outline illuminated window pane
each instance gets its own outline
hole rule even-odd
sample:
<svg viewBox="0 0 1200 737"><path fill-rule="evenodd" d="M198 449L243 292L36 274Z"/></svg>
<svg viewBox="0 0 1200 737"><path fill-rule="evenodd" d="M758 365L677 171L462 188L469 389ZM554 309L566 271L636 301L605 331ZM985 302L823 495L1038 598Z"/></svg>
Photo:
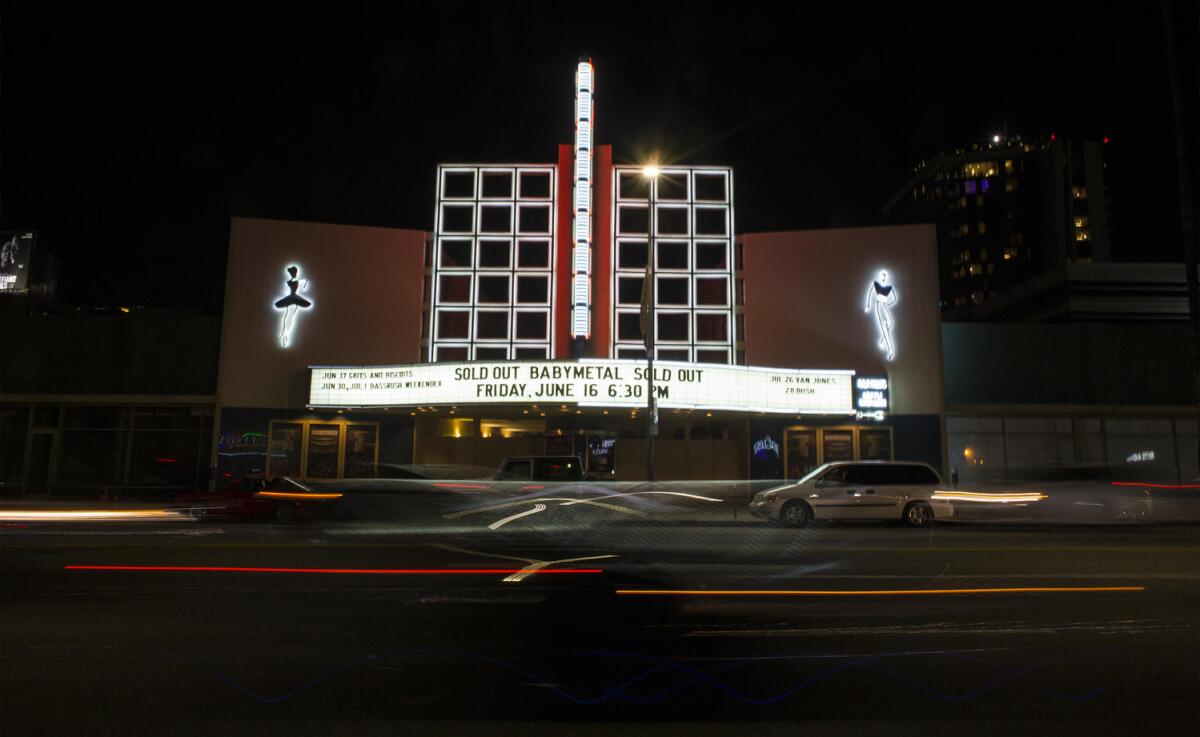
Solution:
<svg viewBox="0 0 1200 737"><path fill-rule="evenodd" d="M442 275L439 280L439 292L438 299L439 303L469 303L471 298L471 275Z"/></svg>
<svg viewBox="0 0 1200 737"><path fill-rule="evenodd" d="M476 338L481 339L491 339L504 340L508 338L508 320L509 316L508 312L488 311L479 311L476 316Z"/></svg>
<svg viewBox="0 0 1200 737"><path fill-rule="evenodd" d="M477 300L481 303L504 304L510 302L509 285L509 276L489 276L479 275L478 280L478 291Z"/></svg>
<svg viewBox="0 0 1200 737"><path fill-rule="evenodd" d="M472 263L472 243L468 240L442 240L441 245L441 268L469 268Z"/></svg>
<svg viewBox="0 0 1200 737"><path fill-rule="evenodd" d="M516 316L516 338L520 340L547 340L547 329L548 320L545 312L518 312Z"/></svg>
<svg viewBox="0 0 1200 737"><path fill-rule="evenodd" d="M496 240L480 239L479 248L478 264L479 268L502 268L506 269L510 267L511 249L511 240Z"/></svg>
<svg viewBox="0 0 1200 737"><path fill-rule="evenodd" d="M640 305L642 298L643 283L645 279L637 277L623 277L618 280L618 304L627 305Z"/></svg>
<svg viewBox="0 0 1200 737"><path fill-rule="evenodd" d="M550 246L548 241L540 241L520 240L518 244L518 267L523 268L550 268Z"/></svg>
<svg viewBox="0 0 1200 737"><path fill-rule="evenodd" d="M729 340L728 331L728 322L726 314L696 314L696 341L703 341L724 342Z"/></svg>
<svg viewBox="0 0 1200 737"><path fill-rule="evenodd" d="M688 313L663 313L659 312L657 316L656 336L659 340L668 341L688 341L690 334Z"/></svg>
<svg viewBox="0 0 1200 737"><path fill-rule="evenodd" d="M688 266L688 246L687 242L667 241L657 241L655 245L657 254L656 268L666 270L686 270Z"/></svg>
<svg viewBox="0 0 1200 737"><path fill-rule="evenodd" d="M469 313L464 311L451 311L439 310L437 314L437 339L459 339L466 340L469 336Z"/></svg>
<svg viewBox="0 0 1200 737"><path fill-rule="evenodd" d="M728 306L728 295L727 280L723 278L696 278L696 304L703 306Z"/></svg>
<svg viewBox="0 0 1200 737"><path fill-rule="evenodd" d="M688 278L657 277L655 301L660 305L671 305L686 306L689 302Z"/></svg>
<svg viewBox="0 0 1200 737"><path fill-rule="evenodd" d="M618 244L618 269L645 269L646 265L647 243L644 241L623 241Z"/></svg>

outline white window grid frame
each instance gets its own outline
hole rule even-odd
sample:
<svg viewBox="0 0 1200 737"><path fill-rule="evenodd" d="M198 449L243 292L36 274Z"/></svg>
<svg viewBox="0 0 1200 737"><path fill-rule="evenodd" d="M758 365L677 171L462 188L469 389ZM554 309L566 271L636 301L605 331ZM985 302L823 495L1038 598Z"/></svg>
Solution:
<svg viewBox="0 0 1200 737"><path fill-rule="evenodd" d="M460 279L464 278L468 280L467 296L465 301L440 301L438 306L449 307L469 307L473 304L475 288L475 276L474 272L464 270L462 271L451 271L439 273L436 277L438 281L436 288L440 295L442 289L441 280L444 278L456 278ZM431 282L431 291L435 288Z"/></svg>
<svg viewBox="0 0 1200 737"><path fill-rule="evenodd" d="M557 260L555 245L558 236L557 187L557 166L553 164L522 164L500 165L474 164L445 164L438 167L434 233L433 264L428 270L431 285L428 306L430 324L427 343L429 361L437 361L441 348L465 348L469 360L475 357L475 344L490 348L504 347L508 356L515 357L516 346L543 350L546 357L553 356L555 338L552 315L557 301L557 284L553 276ZM508 312L507 339L481 339L476 337L478 311ZM534 276L547 279L547 302L516 305L516 285L519 276ZM444 275L467 276L471 278L469 303L441 301L440 278ZM516 339L517 312L536 312L544 314L546 333L541 340ZM480 276L508 276L508 299L506 303L484 303L479 300ZM468 312L468 338L438 338L440 312ZM480 257L484 241L507 240L509 257L507 267L482 267ZM444 214L446 206L473 207L471 231L444 232ZM482 208L486 207L507 207L510 211L508 232L482 232ZM519 267L519 245L522 240L546 244L547 262L544 266ZM471 266L442 267L444 242L469 242ZM547 230L534 233L522 233L519 221L523 207L543 208L548 212ZM483 197L484 174L508 174L510 179L509 197ZM445 197L447 175L470 174L473 178L471 196ZM524 196L522 184L527 177L545 177L547 190L544 195Z"/></svg>
<svg viewBox="0 0 1200 737"><path fill-rule="evenodd" d="M744 337L735 335L735 313L744 311L736 303L735 225L733 208L734 196L732 167L697 166L693 167L667 167L664 172L678 177L687 172L687 201L656 199L656 207L680 207L685 205L689 209L687 237L658 233L654 237L656 248L662 242L687 241L688 269L662 269L657 262L658 253L648 253L648 257L656 259L655 276L688 275L688 308L681 310L677 305L662 305L658 298L660 291L656 289L656 314L686 312L688 316L688 341L665 341L659 335L655 351L687 349L689 360L695 360L700 350L724 351L728 365L735 365L738 347L744 345ZM642 341L623 340L619 334L620 315L639 313L630 305L619 301L619 279L644 276L644 267L626 269L620 261L621 244L633 242L649 243L649 234L621 231L620 215L622 207L648 209L650 197L621 197L622 177L641 177L640 167L617 165L614 169L612 197L615 213L611 227L612 261L612 326L609 356L614 358L622 351L645 351ZM726 341L698 341L697 318L699 314L724 316ZM699 279L722 279L725 283L725 305L699 305L697 300ZM698 269L696 255L698 244L722 243L725 268ZM698 233L695 225L697 211L722 211L724 234ZM698 198L697 177L715 176L722 179L723 199ZM655 218L656 232L662 220Z"/></svg>

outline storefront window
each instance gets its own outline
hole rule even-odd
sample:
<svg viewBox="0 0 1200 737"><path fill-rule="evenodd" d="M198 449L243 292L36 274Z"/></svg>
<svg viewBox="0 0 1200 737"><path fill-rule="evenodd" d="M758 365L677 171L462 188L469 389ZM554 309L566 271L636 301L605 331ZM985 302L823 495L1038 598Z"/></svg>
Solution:
<svg viewBox="0 0 1200 737"><path fill-rule="evenodd" d="M334 424L311 424L309 428L308 437L306 478L336 478L338 469L338 453L341 426Z"/></svg>
<svg viewBox="0 0 1200 737"><path fill-rule="evenodd" d="M300 472L303 431L303 423L272 423L270 433L268 472L268 477L281 476L299 476Z"/></svg>
<svg viewBox="0 0 1200 737"><path fill-rule="evenodd" d="M376 474L376 470L378 439L378 425L347 425L343 466L343 478L373 478Z"/></svg>
<svg viewBox="0 0 1200 737"><path fill-rule="evenodd" d="M853 432L849 430L824 430L822 440L823 462L854 460Z"/></svg>
<svg viewBox="0 0 1200 737"><path fill-rule="evenodd" d="M194 487L198 482L197 471L200 439L195 432L135 431L131 434L129 485L137 486ZM92 433L93 438L102 433Z"/></svg>
<svg viewBox="0 0 1200 737"><path fill-rule="evenodd" d="M786 449L787 477L793 479L802 477L818 465L817 443L816 430L812 429L788 430L786 434Z"/></svg>
<svg viewBox="0 0 1200 737"><path fill-rule="evenodd" d="M860 460L892 460L892 435L890 429L881 428L879 429L862 429L859 433Z"/></svg>
<svg viewBox="0 0 1200 737"><path fill-rule="evenodd" d="M121 431L105 431L89 429L68 429L61 432L60 459L57 481L59 485L81 485L88 486L117 485L123 483L121 471L124 463L125 441L129 434Z"/></svg>

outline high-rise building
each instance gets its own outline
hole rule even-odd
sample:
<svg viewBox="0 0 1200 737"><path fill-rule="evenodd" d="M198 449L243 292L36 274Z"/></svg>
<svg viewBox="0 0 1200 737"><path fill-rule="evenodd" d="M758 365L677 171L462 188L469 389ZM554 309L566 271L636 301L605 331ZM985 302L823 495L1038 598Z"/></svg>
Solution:
<svg viewBox="0 0 1200 737"><path fill-rule="evenodd" d="M1103 142L1071 142L1051 136L1034 142L997 135L987 142L945 152L917 165L914 178L884 207L887 213L908 222L934 222L937 227L942 309L948 319L979 318L980 307L1017 285L1047 273L1065 271L1067 264L1109 261L1110 250L1109 215L1105 153L1106 138Z"/></svg>

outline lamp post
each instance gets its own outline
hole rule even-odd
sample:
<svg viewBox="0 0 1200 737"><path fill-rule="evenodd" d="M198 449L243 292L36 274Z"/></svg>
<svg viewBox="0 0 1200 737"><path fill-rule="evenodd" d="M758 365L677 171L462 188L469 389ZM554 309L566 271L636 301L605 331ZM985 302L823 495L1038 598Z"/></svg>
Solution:
<svg viewBox="0 0 1200 737"><path fill-rule="evenodd" d="M656 335L655 288L655 232L657 182L660 171L656 165L648 165L643 168L643 174L648 181L648 226L647 259L642 296L642 316L641 324L647 359L647 407L646 430L647 441L646 460L646 481L654 482L654 443L658 430L658 418L654 390L654 362Z"/></svg>

